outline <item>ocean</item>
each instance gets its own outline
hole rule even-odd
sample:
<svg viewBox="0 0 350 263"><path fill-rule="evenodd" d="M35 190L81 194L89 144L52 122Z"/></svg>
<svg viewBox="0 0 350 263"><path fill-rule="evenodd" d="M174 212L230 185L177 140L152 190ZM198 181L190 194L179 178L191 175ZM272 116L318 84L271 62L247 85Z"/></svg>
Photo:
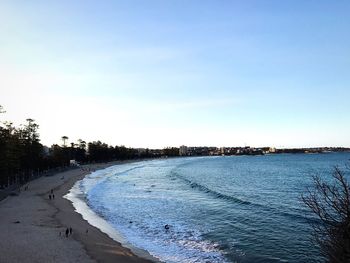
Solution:
<svg viewBox="0 0 350 263"><path fill-rule="evenodd" d="M318 175L327 178L335 165L342 167L350 162L350 153L329 153L325 154L286 154L254 156L186 157L136 162L118 165L94 172L77 182L70 195L84 202L87 208L78 210L89 220L87 214L92 213L96 215L93 219L95 224L113 237L113 229L117 233L122 242L146 251L163 262L309 262L316 262L321 259L318 248L310 240L311 228L309 222L316 219L300 201L301 194L305 192L306 188L312 186L312 175Z"/></svg>

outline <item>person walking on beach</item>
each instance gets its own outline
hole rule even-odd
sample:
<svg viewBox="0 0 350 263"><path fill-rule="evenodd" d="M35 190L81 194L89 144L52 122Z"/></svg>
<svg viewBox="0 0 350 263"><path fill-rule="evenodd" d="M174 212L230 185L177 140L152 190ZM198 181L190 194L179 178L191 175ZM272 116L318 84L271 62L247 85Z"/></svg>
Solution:
<svg viewBox="0 0 350 263"><path fill-rule="evenodd" d="M53 193L52 195L52 199L55 199L55 195Z"/></svg>
<svg viewBox="0 0 350 263"><path fill-rule="evenodd" d="M71 236L72 232L72 227L70 227L69 229L69 233Z"/></svg>
<svg viewBox="0 0 350 263"><path fill-rule="evenodd" d="M66 236L67 238L69 234L69 229L67 228L65 232Z"/></svg>
<svg viewBox="0 0 350 263"><path fill-rule="evenodd" d="M50 193L49 198L51 201L51 195Z"/></svg>

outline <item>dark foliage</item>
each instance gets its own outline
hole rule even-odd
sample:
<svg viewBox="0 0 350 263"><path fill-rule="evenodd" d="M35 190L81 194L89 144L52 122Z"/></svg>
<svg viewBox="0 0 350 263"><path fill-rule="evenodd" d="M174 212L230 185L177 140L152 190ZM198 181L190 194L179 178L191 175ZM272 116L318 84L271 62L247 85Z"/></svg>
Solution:
<svg viewBox="0 0 350 263"><path fill-rule="evenodd" d="M66 167L70 166L70 160L74 160L80 163L107 162L107 161L158 157L162 155L160 150L139 149L127 148L124 146L116 146L114 147L100 141L96 141L87 143L83 140L79 139L77 143L68 143L69 136L61 136L62 145L54 144L49 148L44 146L40 143L40 139L38 131L39 125L32 119L27 119L27 123L15 128L11 122L0 122L0 189L12 185L20 185L52 169ZM173 156L178 156L178 148L170 148L164 150L164 155ZM0 114L5 112L0 104Z"/></svg>
<svg viewBox="0 0 350 263"><path fill-rule="evenodd" d="M320 219L320 222L312 224L313 230L313 241L319 245L322 254L328 262L350 262L350 187L345 177L345 172L336 167L335 167L332 176L332 182L326 182L316 175L314 178L314 186L312 189L308 189L307 195L302 196L302 200L307 207Z"/></svg>

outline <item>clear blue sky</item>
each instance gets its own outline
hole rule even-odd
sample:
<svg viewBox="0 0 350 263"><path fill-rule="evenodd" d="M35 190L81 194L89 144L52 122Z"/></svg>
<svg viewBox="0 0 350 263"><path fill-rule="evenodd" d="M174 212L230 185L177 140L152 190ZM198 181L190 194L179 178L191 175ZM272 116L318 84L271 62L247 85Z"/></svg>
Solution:
<svg viewBox="0 0 350 263"><path fill-rule="evenodd" d="M179 0L169 1L30 1L2 0L0 4L0 102L8 112L2 118L21 123L29 116L39 123L42 142L49 145L60 142L60 137L66 135L73 141L78 139L93 140L99 139L111 144L122 144L135 147L158 147L186 145L238 146L242 145L288 147L319 146L350 146L350 1L295 1L183 1Z"/></svg>

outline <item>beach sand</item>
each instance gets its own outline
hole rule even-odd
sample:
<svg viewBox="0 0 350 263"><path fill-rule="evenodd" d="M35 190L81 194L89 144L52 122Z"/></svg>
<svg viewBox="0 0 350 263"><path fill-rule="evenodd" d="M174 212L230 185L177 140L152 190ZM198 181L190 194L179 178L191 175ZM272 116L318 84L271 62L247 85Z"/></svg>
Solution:
<svg viewBox="0 0 350 263"><path fill-rule="evenodd" d="M55 174L54 176L42 177L29 183L29 188L25 191L22 190L19 196L10 196L0 202L0 262L4 263L11 262L99 262L121 262L125 263L134 262L143 263L155 261L142 258L135 255L127 248L122 247L121 244L112 239L98 229L92 226L75 211L71 202L63 197L74 184L77 180L82 179L88 172L77 169ZM106 164L90 165L91 169L101 169L113 164ZM72 235L65 237L65 231L67 227L72 227ZM52 188L55 195L55 200L49 200L49 195Z"/></svg>

